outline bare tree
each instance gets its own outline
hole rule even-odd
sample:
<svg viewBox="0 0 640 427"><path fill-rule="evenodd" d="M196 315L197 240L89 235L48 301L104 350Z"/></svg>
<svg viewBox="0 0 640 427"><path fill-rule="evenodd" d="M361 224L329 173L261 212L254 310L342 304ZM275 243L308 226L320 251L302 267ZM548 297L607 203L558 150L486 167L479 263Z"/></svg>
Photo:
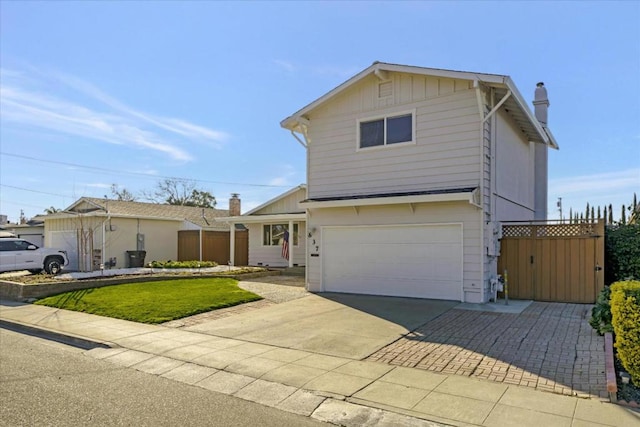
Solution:
<svg viewBox="0 0 640 427"><path fill-rule="evenodd" d="M111 187L111 192L112 194L117 200L122 201L134 201L136 200L136 196L125 188L120 189L118 185L116 184L112 184Z"/></svg>
<svg viewBox="0 0 640 427"><path fill-rule="evenodd" d="M195 181L173 178L167 178L157 183L153 193L143 192L145 198L157 203L165 203L173 205L194 206L198 207L213 208L216 204L216 199L210 192L198 189L197 190Z"/></svg>

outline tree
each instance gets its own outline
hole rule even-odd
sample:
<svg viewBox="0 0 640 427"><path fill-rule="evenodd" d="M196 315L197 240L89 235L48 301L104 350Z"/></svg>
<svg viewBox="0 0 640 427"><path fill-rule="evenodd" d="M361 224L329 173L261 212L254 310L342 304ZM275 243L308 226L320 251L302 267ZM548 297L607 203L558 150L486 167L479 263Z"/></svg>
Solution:
<svg viewBox="0 0 640 427"><path fill-rule="evenodd" d="M48 208L44 209L44 212L47 214L53 214L59 212L61 212L61 209L57 208L53 207L55 206L51 206Z"/></svg>
<svg viewBox="0 0 640 427"><path fill-rule="evenodd" d="M216 206L216 199L210 192L202 190L196 188L196 182L191 180L172 178L167 178L157 183L155 191L150 194L145 192L145 197L150 200L157 203L166 203L172 205L178 205L199 207L212 208Z"/></svg>
<svg viewBox="0 0 640 427"><path fill-rule="evenodd" d="M125 188L120 189L118 185L116 184L112 184L111 187L111 191L112 195L117 199L115 200L124 201L134 201L137 199L136 198L133 193L132 193Z"/></svg>

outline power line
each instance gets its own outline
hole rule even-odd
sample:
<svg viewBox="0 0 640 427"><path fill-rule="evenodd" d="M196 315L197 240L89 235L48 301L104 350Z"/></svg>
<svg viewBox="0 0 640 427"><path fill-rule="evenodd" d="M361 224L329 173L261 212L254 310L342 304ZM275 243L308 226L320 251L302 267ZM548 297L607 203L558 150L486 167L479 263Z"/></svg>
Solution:
<svg viewBox="0 0 640 427"><path fill-rule="evenodd" d="M9 188L30 192L42 194L54 196L56 196L68 198L72 198L72 196L67 195L63 195L54 193L35 190L14 186L4 184L0 184L0 187L4 187Z"/></svg>
<svg viewBox="0 0 640 427"><path fill-rule="evenodd" d="M243 183L216 181L180 177L157 175L140 172L126 171L122 171L100 167L82 165L73 163L50 160L51 159L43 159L27 156L4 152L0 152L0 155L11 157L18 158L50 164L55 164L91 170L92 171L99 171L117 174L124 174L147 177L157 179L159 178L164 179L184 180L222 185L244 186L251 187L284 188L288 188L291 186L264 184Z"/></svg>

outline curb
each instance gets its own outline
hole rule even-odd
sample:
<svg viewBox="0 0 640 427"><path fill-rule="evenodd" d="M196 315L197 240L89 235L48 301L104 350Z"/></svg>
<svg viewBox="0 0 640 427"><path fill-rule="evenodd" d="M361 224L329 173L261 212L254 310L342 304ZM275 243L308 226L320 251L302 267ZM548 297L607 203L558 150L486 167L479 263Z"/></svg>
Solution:
<svg viewBox="0 0 640 427"><path fill-rule="evenodd" d="M40 327L36 327L15 321L9 321L4 319L0 319L0 328L36 337L58 342L86 350L97 348L111 348L118 347L110 343L102 342L75 335L53 331L52 330Z"/></svg>

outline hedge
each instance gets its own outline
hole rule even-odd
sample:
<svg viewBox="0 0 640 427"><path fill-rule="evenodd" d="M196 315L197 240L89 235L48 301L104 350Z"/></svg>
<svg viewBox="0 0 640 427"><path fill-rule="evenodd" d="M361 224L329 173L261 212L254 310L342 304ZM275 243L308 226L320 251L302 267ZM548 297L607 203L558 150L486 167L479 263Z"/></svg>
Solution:
<svg viewBox="0 0 640 427"><path fill-rule="evenodd" d="M615 335L615 346L617 350L618 357L624 367L630 375L632 380L635 385L640 386L640 281L627 281L625 282L618 282L611 285L611 301L612 323Z"/></svg>
<svg viewBox="0 0 640 427"><path fill-rule="evenodd" d="M611 284L619 281L640 280L640 224L629 224L627 225L614 225L606 227L605 236L605 284Z"/></svg>

